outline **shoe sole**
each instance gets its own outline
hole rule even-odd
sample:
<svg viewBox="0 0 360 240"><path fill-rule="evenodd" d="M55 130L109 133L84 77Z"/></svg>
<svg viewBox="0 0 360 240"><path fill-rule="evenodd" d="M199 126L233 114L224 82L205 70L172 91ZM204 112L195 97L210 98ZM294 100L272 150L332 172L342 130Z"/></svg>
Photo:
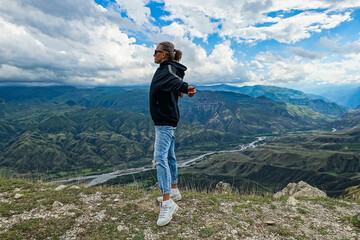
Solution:
<svg viewBox="0 0 360 240"><path fill-rule="evenodd" d="M179 207L177 204L172 214L171 215L170 219L166 222L164 223L159 225L159 224L156 225L160 226L164 226L168 224L168 222L169 224L172 219L172 216L178 211Z"/></svg>
<svg viewBox="0 0 360 240"><path fill-rule="evenodd" d="M174 201L178 201L182 199L182 197L180 196L178 196L174 198L170 198ZM161 197L156 200L160 203L163 202L162 197Z"/></svg>

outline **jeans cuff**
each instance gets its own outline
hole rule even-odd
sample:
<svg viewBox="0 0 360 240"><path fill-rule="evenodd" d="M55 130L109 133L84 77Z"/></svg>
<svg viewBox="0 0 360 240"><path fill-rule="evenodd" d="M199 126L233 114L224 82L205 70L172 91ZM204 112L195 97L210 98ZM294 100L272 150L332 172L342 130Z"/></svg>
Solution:
<svg viewBox="0 0 360 240"><path fill-rule="evenodd" d="M170 194L170 189L168 190L166 190L162 192L163 196L165 194Z"/></svg>

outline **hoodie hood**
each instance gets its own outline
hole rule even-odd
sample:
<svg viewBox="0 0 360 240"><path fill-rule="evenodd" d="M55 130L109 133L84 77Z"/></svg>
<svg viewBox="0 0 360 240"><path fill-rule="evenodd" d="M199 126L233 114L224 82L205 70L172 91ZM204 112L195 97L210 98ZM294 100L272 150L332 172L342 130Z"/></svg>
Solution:
<svg viewBox="0 0 360 240"><path fill-rule="evenodd" d="M187 69L187 67L180 63L173 61L166 61L162 63L161 62L160 66L165 65L171 65L173 66L179 70L183 71L184 73Z"/></svg>

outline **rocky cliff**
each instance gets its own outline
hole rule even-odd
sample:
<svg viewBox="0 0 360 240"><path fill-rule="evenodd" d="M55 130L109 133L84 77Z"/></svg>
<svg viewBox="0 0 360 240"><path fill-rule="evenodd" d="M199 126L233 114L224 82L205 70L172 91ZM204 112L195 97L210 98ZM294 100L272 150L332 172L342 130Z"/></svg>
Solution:
<svg viewBox="0 0 360 240"><path fill-rule="evenodd" d="M312 199L300 198L290 201L286 196L276 199L271 196L258 196L242 195L229 191L224 194L203 193L191 191L182 191L183 199L178 202L180 208L169 225L162 227L155 226L159 210L155 198L161 194L158 189L141 190L136 188L137 183L134 183L132 188L108 187L56 186L17 180L8 180L0 179L0 239L176 239L326 239L358 239L360 227L360 202L328 198L320 198Z"/></svg>

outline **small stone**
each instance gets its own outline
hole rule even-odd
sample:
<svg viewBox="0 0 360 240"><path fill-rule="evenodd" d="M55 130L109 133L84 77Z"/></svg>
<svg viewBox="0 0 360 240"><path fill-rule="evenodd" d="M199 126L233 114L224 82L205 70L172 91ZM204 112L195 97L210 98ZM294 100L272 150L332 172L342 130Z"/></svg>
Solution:
<svg viewBox="0 0 360 240"><path fill-rule="evenodd" d="M113 202L119 202L121 200L117 198L113 200L115 201Z"/></svg>
<svg viewBox="0 0 360 240"><path fill-rule="evenodd" d="M18 199L24 196L24 194L17 194L19 193L15 194L14 198L17 199Z"/></svg>
<svg viewBox="0 0 360 240"><path fill-rule="evenodd" d="M232 193L232 189L229 183L225 183L221 181L216 185L215 190L215 194L222 194L227 195L225 194L230 194Z"/></svg>
<svg viewBox="0 0 360 240"><path fill-rule="evenodd" d="M230 232L234 235L237 235L238 234L237 230L234 229Z"/></svg>
<svg viewBox="0 0 360 240"><path fill-rule="evenodd" d="M58 201L54 201L53 205L51 206L55 207L59 207L63 206L63 203L62 203Z"/></svg>
<svg viewBox="0 0 360 240"><path fill-rule="evenodd" d="M351 237L350 240L357 240L356 237Z"/></svg>
<svg viewBox="0 0 360 240"><path fill-rule="evenodd" d="M58 187L53 190L57 191L60 191L66 188L66 185L59 185Z"/></svg>
<svg viewBox="0 0 360 240"><path fill-rule="evenodd" d="M268 225L275 225L275 222L270 220L268 221L263 222Z"/></svg>
<svg viewBox="0 0 360 240"><path fill-rule="evenodd" d="M112 217L112 218L110 219L114 221L118 219L114 217Z"/></svg>
<svg viewBox="0 0 360 240"><path fill-rule="evenodd" d="M295 197L290 196L287 201L286 203L289 205L295 206L300 202L294 198Z"/></svg>
<svg viewBox="0 0 360 240"><path fill-rule="evenodd" d="M350 231L352 231L352 228L349 226L348 225L345 229L345 230Z"/></svg>
<svg viewBox="0 0 360 240"><path fill-rule="evenodd" d="M68 189L80 189L80 187L75 185L73 186L72 186Z"/></svg>
<svg viewBox="0 0 360 240"><path fill-rule="evenodd" d="M16 188L15 187L14 192L18 192L22 190L20 188Z"/></svg>
<svg viewBox="0 0 360 240"><path fill-rule="evenodd" d="M121 225L120 224L117 228L117 231L122 232L120 231L124 230L124 227Z"/></svg>

